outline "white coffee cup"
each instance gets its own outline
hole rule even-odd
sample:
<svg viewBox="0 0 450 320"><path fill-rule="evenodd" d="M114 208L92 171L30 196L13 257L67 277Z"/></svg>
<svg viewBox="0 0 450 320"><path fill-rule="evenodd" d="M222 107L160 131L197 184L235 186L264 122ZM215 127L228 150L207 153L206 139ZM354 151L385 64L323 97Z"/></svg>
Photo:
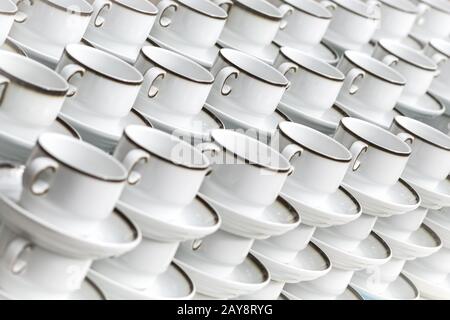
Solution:
<svg viewBox="0 0 450 320"><path fill-rule="evenodd" d="M372 56L382 61L403 75L406 80L406 84L399 101L406 104L411 105L415 104L428 90L434 78L437 74L437 66L435 62L424 54L420 52L400 44L395 41L386 39L383 39L378 42Z"/></svg>
<svg viewBox="0 0 450 320"><path fill-rule="evenodd" d="M286 21L283 21L283 16L290 14L293 10L291 6L284 4L278 8L264 0L234 0L231 8L228 14L228 18L225 27L228 30L234 33L239 37L251 43L264 47L270 44L279 30L286 27Z"/></svg>
<svg viewBox="0 0 450 320"><path fill-rule="evenodd" d="M365 2L357 0L331 0L330 2L336 5L336 7L333 11L333 17L325 36L326 37L330 32L335 33L352 43L361 46L369 42L378 26L379 25L380 17L379 3L372 0Z"/></svg>
<svg viewBox="0 0 450 320"><path fill-rule="evenodd" d="M407 168L404 173L405 177L413 176L418 177L429 186L434 187L447 178L450 173L450 137L428 125L416 120L407 117L397 116L394 120L391 131L397 134L403 132L414 137L407 140L411 145L412 152L407 165Z"/></svg>
<svg viewBox="0 0 450 320"><path fill-rule="evenodd" d="M346 51L338 64L337 68L345 74L346 78L337 100L345 104L350 104L354 101L357 108L366 108L367 111L374 113L385 113L393 109L401 95L406 83L405 78L396 71L373 58L363 53L352 51Z"/></svg>
<svg viewBox="0 0 450 320"><path fill-rule="evenodd" d="M245 53L231 49L221 49L219 53L219 58L210 70L215 77L215 81L207 101L212 105L223 103L231 105L253 115L267 116L273 113L277 107L285 91L289 84L289 81L278 70L258 59Z"/></svg>
<svg viewBox="0 0 450 320"><path fill-rule="evenodd" d="M118 55L122 55L122 52L116 52L114 43L119 43L135 49L133 55L129 55L129 60L135 61L140 49L148 36L156 19L158 9L150 1L134 0L97 0L93 2L94 12L86 32L85 38L88 40L95 37L96 41L103 47L113 52Z"/></svg>
<svg viewBox="0 0 450 320"><path fill-rule="evenodd" d="M292 168L287 159L274 149L263 143L244 134L235 131L220 129L211 130L211 138L214 144L204 144L196 147L206 150L214 150L213 163L214 163L212 172L205 180L201 188L201 193L210 196L218 188L229 195L238 199L250 206L261 207L266 207L274 202L278 196L285 181L288 175L292 173Z"/></svg>
<svg viewBox="0 0 450 320"><path fill-rule="evenodd" d="M273 4L278 7L281 11L288 6L292 8L291 12L287 13L284 18L286 24L284 28L278 31L278 35L284 34L295 40L299 47L311 47L320 43L332 19L332 13L330 12L335 6L331 5L327 2L322 3L312 0L268 0Z"/></svg>
<svg viewBox="0 0 450 320"><path fill-rule="evenodd" d="M279 149L282 155L289 159L295 169L292 175L287 178L286 186L289 184L296 186L300 186L299 192L304 192L311 193L311 197L317 197L322 198L335 192L339 187L351 163L357 161L356 157L367 149L366 143L355 142L350 148L352 153L346 148L332 138L306 126L291 122L282 122L278 125L279 135Z"/></svg>
<svg viewBox="0 0 450 320"><path fill-rule="evenodd" d="M119 119L125 117L130 111L140 89L143 78L139 71L120 59L106 52L87 46L79 44L71 44L66 47L62 58L57 66L56 71L69 82L70 88L66 104L69 108L72 103L84 109L89 113L99 117L106 118Z"/></svg>
<svg viewBox="0 0 450 320"><path fill-rule="evenodd" d="M411 139L411 136L403 133L396 136L388 131L368 122L354 118L344 117L341 121L335 133L334 138L348 148L358 141L367 145L366 150L356 155L357 159L352 168L344 179L344 181L351 177L359 178L363 182L368 183L368 187L372 187L380 189L384 189L397 183L405 167L412 149L404 142L407 138Z"/></svg>
<svg viewBox="0 0 450 320"><path fill-rule="evenodd" d="M194 199L205 176L210 171L210 163L206 156L191 145L171 135L155 129L136 125L132 125L127 127L114 153L114 157L123 162L124 166L129 169L129 183L125 188L120 199L124 202L134 206L150 214L158 214L165 215L170 214L170 207L175 212L179 212Z"/></svg>
<svg viewBox="0 0 450 320"><path fill-rule="evenodd" d="M416 20L419 10L415 4L408 0L377 0L380 2L381 18L379 27L376 31L374 37L376 39L384 38L401 39L406 38L410 32Z"/></svg>
<svg viewBox="0 0 450 320"><path fill-rule="evenodd" d="M14 0L18 4L19 10L16 16L16 22L13 26L9 35L14 39L17 33L19 39L23 29L34 34L37 38L48 42L59 49L59 55L61 55L66 45L70 43L76 43L80 41L84 34L87 28L93 12L92 6L84 0L50 0L46 1Z"/></svg>
<svg viewBox="0 0 450 320"><path fill-rule="evenodd" d="M439 70L438 74L434 79L431 85L431 88L439 88L441 92L446 90L448 88L450 88L450 41L439 39L432 39L427 45L424 49L424 53L433 60L437 65Z"/></svg>
<svg viewBox="0 0 450 320"><path fill-rule="evenodd" d="M111 214L127 180L127 171L116 159L97 148L89 144L73 138L53 133L45 133L40 135L34 148L27 162L22 181L23 188L19 202L21 206L36 215L60 227L75 233L87 236L97 227L99 223Z"/></svg>
<svg viewBox="0 0 450 320"><path fill-rule="evenodd" d="M157 108L161 108L171 115L181 117L191 117L197 115L203 107L215 79L210 72L195 62L181 55L168 50L150 46L146 46L142 48L135 66L144 76L144 82L136 101L135 102L135 108L145 113L150 114Z"/></svg>
<svg viewBox="0 0 450 320"><path fill-rule="evenodd" d="M19 236L3 225L0 230L0 240L2 244L0 251L0 285L3 290L20 299L36 299L36 295L48 299L64 299L69 297L71 293L79 289L88 271L91 264L91 260L80 260L57 254L35 244L23 237Z"/></svg>
<svg viewBox="0 0 450 320"><path fill-rule="evenodd" d="M181 41L187 43L192 46L203 48L210 48L215 45L224 27L227 17L227 13L217 5L211 1L205 0L163 0L158 3L158 8L159 12L157 18L157 22L151 32L151 35L156 36L163 35L166 33L171 33ZM219 1L218 4L225 3L231 3L228 1Z"/></svg>
<svg viewBox="0 0 450 320"><path fill-rule="evenodd" d="M274 65L290 82L290 86L282 98L282 102L302 110L319 117L332 107L342 87L345 78L343 73L334 67L322 60L288 47L282 47L279 52L279 56L275 60Z"/></svg>
<svg viewBox="0 0 450 320"><path fill-rule="evenodd" d="M20 20L20 16L16 18L16 14L18 10L17 6L12 1L8 0L3 0L0 4L0 46L1 44L2 46L6 39L15 20L18 19Z"/></svg>
<svg viewBox="0 0 450 320"><path fill-rule="evenodd" d="M423 34L430 39L433 38L445 38L450 35L450 26L449 22L450 16L450 3L445 0L418 0L418 7L420 12L413 27L412 31L421 34Z"/></svg>
<svg viewBox="0 0 450 320"><path fill-rule="evenodd" d="M0 95L0 114L7 117L10 123L21 126L46 127L53 123L57 116L64 102L69 87L66 81L54 71L41 64L30 59L16 54L5 51L0 51L0 87L2 87Z"/></svg>

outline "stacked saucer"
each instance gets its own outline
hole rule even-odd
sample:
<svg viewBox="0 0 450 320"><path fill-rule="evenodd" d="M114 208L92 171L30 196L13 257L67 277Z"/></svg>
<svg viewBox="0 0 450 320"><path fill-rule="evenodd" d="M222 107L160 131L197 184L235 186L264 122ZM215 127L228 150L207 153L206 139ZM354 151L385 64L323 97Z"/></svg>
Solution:
<svg viewBox="0 0 450 320"><path fill-rule="evenodd" d="M8 297L16 299L102 299L103 295L94 284L85 277L93 260L122 254L136 247L142 238L140 232L130 220L114 207L126 182L127 171L117 160L88 144L72 138L53 133L44 133L40 137L25 167L10 165L2 165L2 192L0 199L2 226L0 233L0 241L3 245L0 272L0 288Z"/></svg>
<svg viewBox="0 0 450 320"><path fill-rule="evenodd" d="M138 124L145 126L150 126L149 122L142 117L138 112L132 111L133 104L139 92L143 78L139 71L120 59L112 55L95 48L79 44L70 44L65 49L63 56L58 64L56 71L69 82L68 96L64 102L61 111L60 116L75 128L84 140L108 152L112 152L127 125Z"/></svg>
<svg viewBox="0 0 450 320"><path fill-rule="evenodd" d="M52 68L54 68L58 62L66 45L79 42L82 38L87 28L93 12L92 6L84 0L62 1L55 2L49 1L34 1L27 0L23 1L14 1L19 4L19 10L15 15L15 22L12 26L9 36L10 40L26 52L29 57L42 63Z"/></svg>
<svg viewBox="0 0 450 320"><path fill-rule="evenodd" d="M418 6L420 12L410 33L415 38L425 44L434 38L439 38L443 39L448 37L450 34L450 26L448 22L450 19L450 4L444 0L417 0Z"/></svg>
<svg viewBox="0 0 450 320"><path fill-rule="evenodd" d="M188 276L172 261L180 242L204 237L216 231L220 224L220 218L207 202L196 195L205 176L210 171L210 163L202 153L191 145L173 136L155 129L135 125L127 127L114 153L114 157L120 160L129 170L128 182L118 202L117 207L131 217L139 226L143 234L143 240L134 250L121 256L98 261L93 264L90 274L104 291L107 299L189 299L195 294L194 286Z"/></svg>
<svg viewBox="0 0 450 320"><path fill-rule="evenodd" d="M293 121L307 125L324 133L329 134L333 134L337 126L339 121L343 116L340 111L334 104L345 79L344 74L336 68L319 59L313 57L291 48L283 47L274 64L280 71L285 73L285 75L290 82L290 86L283 96L277 108L290 117Z"/></svg>
<svg viewBox="0 0 450 320"><path fill-rule="evenodd" d="M214 162L213 172L205 179L199 193L217 210L223 221L220 231L200 240L183 243L176 255L176 260L193 280L200 294L216 298L234 298L240 296L248 296L265 287L269 282L269 272L250 251L255 239L262 239L285 233L297 227L300 222L298 212L279 195L280 190L292 168L288 161L279 153L265 144L243 134L226 130L213 130L211 135L214 144L202 144L203 151L214 150L211 157ZM301 266L292 266L294 270L301 269Z"/></svg>
<svg viewBox="0 0 450 320"><path fill-rule="evenodd" d="M374 123L386 129L390 127L396 112L394 108L403 91L406 84L405 78L399 73L390 67L363 53L354 51L346 51L343 55L341 60L338 64L337 68L346 75L344 83L337 99L336 104L351 116L357 118Z"/></svg>
<svg viewBox="0 0 450 320"><path fill-rule="evenodd" d="M44 132L55 132L78 138L80 137L70 126L61 119L57 118L59 112L65 100L69 87L66 81L56 73L43 65L23 56L2 50L0 54L1 85L2 89L0 103L0 120L1 124L0 135L0 157L4 160L24 163L29 155L39 135Z"/></svg>
<svg viewBox="0 0 450 320"><path fill-rule="evenodd" d="M420 119L423 118L431 118L436 117L444 113L445 109L444 105L430 94L428 92L431 84L438 72L438 67L435 61L424 54L392 40L383 39L378 42L373 54L374 57L390 66L404 76L406 80L406 84L397 102L397 108L403 113L408 116Z"/></svg>
<svg viewBox="0 0 450 320"><path fill-rule="evenodd" d="M250 55L231 49L220 49L219 57L211 70L216 79L207 99L206 107L219 116L230 129L237 129L244 130L246 134L264 142L269 143L275 132L279 122L289 120L275 110L290 83L283 74L289 72L293 68L290 63L280 66L279 70Z"/></svg>
<svg viewBox="0 0 450 320"><path fill-rule="evenodd" d="M92 17L83 37L83 42L116 56L129 63L133 64L136 60L140 50L149 34L151 29L157 18L158 9L150 1L142 0L127 1L119 0L86 0L91 3L94 9ZM73 40L71 43L78 42Z"/></svg>
<svg viewBox="0 0 450 320"><path fill-rule="evenodd" d="M214 81L213 75L202 66L182 55L158 47L144 46L141 51L135 66L144 76L144 82L133 106L142 113L156 128L174 135L185 141L195 144L209 141L210 130L224 128L223 123L213 114L204 107L205 103Z"/></svg>
<svg viewBox="0 0 450 320"><path fill-rule="evenodd" d="M153 44L180 54L185 56L207 68L211 67L216 59L219 49L216 44L228 17L227 13L212 1L206 0L170 0L166 1L160 1L157 6L159 11L156 18L157 21L151 31L148 39ZM231 4L230 0L220 0L218 4Z"/></svg>
<svg viewBox="0 0 450 320"><path fill-rule="evenodd" d="M319 2L311 0L270 0L271 3L277 6L281 9L290 6L290 11L284 17L285 21L285 25L279 29L273 41L277 45L281 47L285 46L297 49L333 65L337 63L339 57L336 51L332 49L321 41L333 17L332 12L335 7L332 3Z"/></svg>

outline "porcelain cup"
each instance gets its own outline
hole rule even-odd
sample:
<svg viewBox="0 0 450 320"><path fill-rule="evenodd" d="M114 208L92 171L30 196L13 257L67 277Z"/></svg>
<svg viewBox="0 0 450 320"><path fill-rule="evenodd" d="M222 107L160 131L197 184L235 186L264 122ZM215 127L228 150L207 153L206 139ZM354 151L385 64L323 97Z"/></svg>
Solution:
<svg viewBox="0 0 450 320"><path fill-rule="evenodd" d="M274 63L274 67L278 69L290 82L290 86L282 98L282 102L306 112L317 117L321 116L332 107L342 87L345 77L341 71L322 60L309 55L305 54L298 50L287 47L281 47L279 54Z"/></svg>
<svg viewBox="0 0 450 320"><path fill-rule="evenodd" d="M15 18L18 11L18 9L14 2L10 0L5 0L1 2L0 7L0 45L3 45L9 33L12 26L16 19L20 19L20 17Z"/></svg>
<svg viewBox="0 0 450 320"><path fill-rule="evenodd" d="M195 62L181 55L168 50L150 46L146 46L142 48L135 66L144 76L144 83L134 104L135 108L146 114L153 114L158 108L175 117L192 117L198 114L203 107L213 84L214 78L210 72Z"/></svg>
<svg viewBox="0 0 450 320"><path fill-rule="evenodd" d="M418 0L419 14L413 27L412 31L415 32L426 35L427 37L434 38L445 38L450 35L450 26L448 22L450 18L450 5L448 1L442 0Z"/></svg>
<svg viewBox="0 0 450 320"><path fill-rule="evenodd" d="M398 43L392 40L382 39L377 44L372 56L385 63L400 73L407 81L399 101L409 105L413 105L426 93L437 73L437 66L435 62L424 54L418 51Z"/></svg>
<svg viewBox="0 0 450 320"><path fill-rule="evenodd" d="M127 171L115 158L87 143L74 138L54 133L44 133L39 136L37 143L27 161L22 180L23 187L19 202L23 208L55 225L78 235L88 236L94 231L98 224L111 214L127 180Z"/></svg>
<svg viewBox="0 0 450 320"><path fill-rule="evenodd" d="M236 50L230 49L221 49L219 53L219 58L213 66L211 72L215 77L215 81L208 98L207 102L212 105L223 104L228 104L245 112L252 115L263 117L270 115L274 112L278 105L290 82L283 76L284 75L273 67L254 57Z"/></svg>
<svg viewBox="0 0 450 320"><path fill-rule="evenodd" d="M403 141L410 135L402 134L399 137L380 127L365 121L353 118L345 117L341 121L333 138L348 148L358 141L367 145L367 149L357 149L358 153L353 153L357 156L343 181L345 182L354 179L366 184L366 188L373 188L374 191L381 190L394 185L400 177L408 161L412 149Z"/></svg>
<svg viewBox="0 0 450 320"><path fill-rule="evenodd" d="M424 50L425 55L431 58L437 65L439 70L438 74L434 79L432 83L430 88L441 92L445 92L449 87L448 83L450 82L450 41L439 39L432 39L427 45Z"/></svg>
<svg viewBox="0 0 450 320"><path fill-rule="evenodd" d="M346 51L338 64L337 68L347 76L337 99L341 103L350 105L353 104L356 109L363 109L374 114L385 113L390 111L394 108L404 89L406 84L405 78L395 70L371 57L363 53L352 51Z"/></svg>
<svg viewBox="0 0 450 320"><path fill-rule="evenodd" d="M381 18L379 27L375 32L374 39L388 38L401 40L407 37L416 21L419 10L417 6L412 2L408 0L378 0L380 4Z"/></svg>
<svg viewBox="0 0 450 320"><path fill-rule="evenodd" d="M65 49L63 56L56 69L59 74L69 82L70 86L68 97L63 108L69 108L75 105L91 115L95 117L99 117L103 119L120 119L128 115L138 94L143 78L139 71L120 59L104 51L83 45L77 44L70 44Z"/></svg>

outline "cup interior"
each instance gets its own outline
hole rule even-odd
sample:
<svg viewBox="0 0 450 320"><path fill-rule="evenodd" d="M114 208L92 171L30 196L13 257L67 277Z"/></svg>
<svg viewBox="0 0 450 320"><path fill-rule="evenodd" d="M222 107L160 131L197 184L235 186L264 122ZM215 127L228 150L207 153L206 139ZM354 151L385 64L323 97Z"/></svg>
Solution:
<svg viewBox="0 0 450 320"><path fill-rule="evenodd" d="M345 78L344 74L341 71L322 60L303 53L301 51L291 48L287 47L283 47L280 49L280 53L290 60L294 62L301 67L314 73L326 78L334 80L343 81Z"/></svg>
<svg viewBox="0 0 450 320"><path fill-rule="evenodd" d="M428 70L436 70L437 66L433 60L428 57L424 54L418 51L401 44L395 42L395 41L383 39L378 42L378 45L388 52L394 55L400 59L408 63L420 68Z"/></svg>
<svg viewBox="0 0 450 320"><path fill-rule="evenodd" d="M176 1L194 10L211 17L220 18L224 19L227 17L227 13L220 7L216 5L211 1L203 0L178 0Z"/></svg>
<svg viewBox="0 0 450 320"><path fill-rule="evenodd" d="M304 148L309 150L324 157L338 161L350 161L353 155L341 144L335 140L315 130L297 123L289 122L283 122L279 124L280 131L291 140Z"/></svg>
<svg viewBox="0 0 450 320"><path fill-rule="evenodd" d="M341 119L341 124L345 129L358 138L362 139L370 144L375 145L388 151L397 154L408 155L412 152L409 146L399 138L394 135L388 131L368 122L354 118L346 117Z"/></svg>
<svg viewBox="0 0 450 320"><path fill-rule="evenodd" d="M177 137L155 129L138 125L131 125L126 128L124 133L128 139L141 148L147 151L152 155L162 160L190 168L205 169L210 165L209 161L202 152L188 143L177 138Z"/></svg>
<svg viewBox="0 0 450 320"><path fill-rule="evenodd" d="M398 116L394 118L398 126L402 128L414 136L426 142L439 147L450 151L450 136L446 135L440 131L432 127L414 119L402 116Z"/></svg>
<svg viewBox="0 0 450 320"><path fill-rule="evenodd" d="M113 0L120 3L128 7L133 9L144 13L156 15L158 11L156 7L153 3L149 1L133 0Z"/></svg>
<svg viewBox="0 0 450 320"><path fill-rule="evenodd" d="M84 67L114 80L122 82L140 84L143 80L143 78L139 71L127 63L116 57L103 51L88 46L77 44L69 44L65 49L68 56L80 63Z"/></svg>
<svg viewBox="0 0 450 320"><path fill-rule="evenodd" d="M236 50L232 49L221 49L220 54L224 60L231 64L240 70L262 81L275 85L284 86L288 86L288 81L283 74L271 66L256 58L252 56Z"/></svg>
<svg viewBox="0 0 450 320"><path fill-rule="evenodd" d="M404 11L410 13L418 13L418 10L416 6L411 2L407 0L380 0L378 1L385 5L401 11Z"/></svg>
<svg viewBox="0 0 450 320"><path fill-rule="evenodd" d="M58 74L49 68L28 58L6 51L0 51L0 73L13 78L17 79L21 82L46 92L52 92L60 94L65 94L69 88L67 82Z"/></svg>
<svg viewBox="0 0 450 320"><path fill-rule="evenodd" d="M51 3L62 9L72 12L79 13L84 13L88 14L93 12L93 9L91 5L87 2L83 0L47 0L47 2Z"/></svg>
<svg viewBox="0 0 450 320"><path fill-rule="evenodd" d="M264 0L235 0L234 2L238 5L264 15L274 18L281 19L282 17L280 10L276 7L270 3Z"/></svg>
<svg viewBox="0 0 450 320"><path fill-rule="evenodd" d="M145 46L142 50L144 57L150 60L156 65L174 74L186 79L197 82L204 83L211 83L215 80L211 73L201 66L193 61L181 55L165 49L151 46Z"/></svg>
<svg viewBox="0 0 450 320"><path fill-rule="evenodd" d="M327 19L331 19L332 17L332 13L322 5L320 3L313 0L284 0L286 3L301 11L319 18Z"/></svg>
<svg viewBox="0 0 450 320"><path fill-rule="evenodd" d="M89 144L70 137L54 133L43 133L38 140L38 145L49 155L73 170L80 172L101 180L112 181L123 181L127 178L127 173L124 167L115 159L106 153L95 147Z"/></svg>
<svg viewBox="0 0 450 320"><path fill-rule="evenodd" d="M376 10L368 10L368 6L365 2L357 0L333 0L331 1L335 3L346 10L354 13L360 16L371 19L379 19L379 15Z"/></svg>
<svg viewBox="0 0 450 320"><path fill-rule="evenodd" d="M18 11L17 7L12 1L6 0L7 1L3 0L5 1L0 1L0 13L14 13Z"/></svg>
<svg viewBox="0 0 450 320"><path fill-rule="evenodd" d="M216 129L211 132L212 140L225 150L246 163L257 165L274 171L288 171L291 166L287 159L281 155L278 151L259 141L243 134L234 131L222 129Z"/></svg>
<svg viewBox="0 0 450 320"><path fill-rule="evenodd" d="M373 58L366 54L354 51L347 51L343 54L349 61L366 72L391 83L401 85L405 85L406 81L404 77L399 73L393 69L381 62L374 58Z"/></svg>
<svg viewBox="0 0 450 320"><path fill-rule="evenodd" d="M432 39L429 44L429 45L442 54L443 54L448 57L450 57L450 42L442 39Z"/></svg>

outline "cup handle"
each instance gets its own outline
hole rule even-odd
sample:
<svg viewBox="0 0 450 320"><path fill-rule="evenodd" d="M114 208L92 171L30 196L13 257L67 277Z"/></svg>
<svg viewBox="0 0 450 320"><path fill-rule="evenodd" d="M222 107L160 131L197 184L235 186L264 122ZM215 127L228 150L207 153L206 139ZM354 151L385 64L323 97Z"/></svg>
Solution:
<svg viewBox="0 0 450 320"><path fill-rule="evenodd" d="M290 62L284 62L278 67L278 71L279 71L286 77L289 72L295 73L297 72L299 67L295 64ZM286 85L286 90L290 88L291 84L290 80L287 86Z"/></svg>
<svg viewBox="0 0 450 320"><path fill-rule="evenodd" d="M129 151L127 155L125 157L123 161L124 166L128 172L128 176L127 181L129 185L135 185L140 181L141 177L139 173L135 171L136 166L140 163L146 163L150 160L150 155L146 152L140 149L134 149L130 151Z"/></svg>
<svg viewBox="0 0 450 320"><path fill-rule="evenodd" d="M281 153L290 163L294 157L300 157L302 154L304 150L299 146L295 144L289 144L291 145L287 145L282 151ZM291 166L290 171L289 169L288 176L289 176L294 172L295 168L294 166Z"/></svg>
<svg viewBox="0 0 450 320"><path fill-rule="evenodd" d="M213 0L211 1L220 7L226 12L229 13L230 10L233 4L233 2L229 0Z"/></svg>
<svg viewBox="0 0 450 320"><path fill-rule="evenodd" d="M28 16L24 11L20 10L18 10L14 18L14 21L18 23L22 23L26 21L28 17ZM18 8L22 3L23 3L27 2L29 7L32 7L30 6L34 5L34 0L14 0L14 2Z"/></svg>
<svg viewBox="0 0 450 320"><path fill-rule="evenodd" d="M77 93L77 89L74 85L70 84L70 82L73 78L74 76L79 75L81 76L79 77L83 77L85 73L86 72L84 68L76 64L69 64L64 67L60 73L60 74L69 84L69 89L66 95L68 97L72 97Z"/></svg>
<svg viewBox="0 0 450 320"><path fill-rule="evenodd" d="M93 10L92 19L94 26L98 28L102 27L105 21L105 18L101 16L101 14L105 9L110 10L112 4L110 1L106 0L96 0L93 4Z"/></svg>
<svg viewBox="0 0 450 320"><path fill-rule="evenodd" d="M419 12L417 15L415 22L416 25L420 26L424 24L425 22L425 18L424 16L426 13L430 8L427 4L423 3L419 3L417 6Z"/></svg>
<svg viewBox="0 0 450 320"><path fill-rule="evenodd" d="M442 64L446 62L449 59L442 54L436 53L431 57L433 61L437 64L438 68L440 68ZM435 77L438 77L440 75L441 71L442 70L438 69L435 74Z"/></svg>
<svg viewBox="0 0 450 320"><path fill-rule="evenodd" d="M32 193L37 196L41 196L47 193L50 187L50 182L46 181L39 181L42 174L49 171L53 174L55 173L59 166L58 163L51 159L46 157L39 157L34 159L27 165L23 175L22 182L24 188L29 188Z"/></svg>
<svg viewBox="0 0 450 320"><path fill-rule="evenodd" d="M10 81L9 79L1 75L0 76L0 107L2 103L7 89L9 85Z"/></svg>
<svg viewBox="0 0 450 320"><path fill-rule="evenodd" d="M191 250L193 251L197 251L202 246L203 240L204 239L194 239L193 241L192 239L191 246Z"/></svg>
<svg viewBox="0 0 450 320"><path fill-rule="evenodd" d="M237 79L240 73L236 68L229 66L227 66L220 70L215 78L215 82L214 83L220 86L220 91L223 96L225 96L229 95L232 91L232 87L228 84L227 85L228 80L232 75L236 79Z"/></svg>
<svg viewBox="0 0 450 320"><path fill-rule="evenodd" d="M320 1L320 4L330 11L332 12L333 11L337 8L337 5L334 3L328 0L322 0L324 1Z"/></svg>
<svg viewBox="0 0 450 320"><path fill-rule="evenodd" d="M350 70L347 74L343 84L343 88L347 88L345 89L348 90L349 94L352 95L356 93L359 89L357 83L362 80L365 76L365 72L363 70L356 68Z"/></svg>
<svg viewBox="0 0 450 320"><path fill-rule="evenodd" d="M351 162L350 169L351 167L352 171L356 171L360 168L361 164L361 160L360 159L362 155L362 154L366 152L368 148L368 145L360 141L355 141L351 146L349 150L353 156Z"/></svg>
<svg viewBox="0 0 450 320"><path fill-rule="evenodd" d="M397 134L397 138L398 137L403 141L408 144L412 145L412 142L413 144L415 137L407 133L403 132L401 132Z"/></svg>
<svg viewBox="0 0 450 320"><path fill-rule="evenodd" d="M173 8L174 13L178 10L178 4L172 1L168 0L164 0L158 3L159 17L158 22L161 27L168 27L172 22L172 18L166 15L166 13L169 9Z"/></svg>
<svg viewBox="0 0 450 320"><path fill-rule="evenodd" d="M398 58L392 55L386 55L382 60L383 63L390 67L394 66L398 64L399 60Z"/></svg>
<svg viewBox="0 0 450 320"><path fill-rule="evenodd" d="M22 273L26 270L27 265L27 261L23 257L27 252L31 250L33 246L29 241L19 237L12 240L8 245L5 252L4 257L8 269L13 275L18 275Z"/></svg>
<svg viewBox="0 0 450 320"><path fill-rule="evenodd" d="M146 92L148 97L150 98L154 98L158 95L159 91L159 89L156 85L157 82L164 79L166 75L166 71L163 70L157 67L152 67L145 73L144 77L144 81L142 87Z"/></svg>
<svg viewBox="0 0 450 320"><path fill-rule="evenodd" d="M221 151L220 147L215 144L211 142L203 142L205 143L200 143L195 146L201 153L205 154L210 161L213 164L213 160ZM212 168L210 168L206 174L206 176L210 175L212 172Z"/></svg>
<svg viewBox="0 0 450 320"><path fill-rule="evenodd" d="M286 4L283 4L278 7L281 13L283 18L281 21L279 28L281 30L285 29L288 23L288 22L286 19L286 17L291 16L294 11L294 9L290 6Z"/></svg>

